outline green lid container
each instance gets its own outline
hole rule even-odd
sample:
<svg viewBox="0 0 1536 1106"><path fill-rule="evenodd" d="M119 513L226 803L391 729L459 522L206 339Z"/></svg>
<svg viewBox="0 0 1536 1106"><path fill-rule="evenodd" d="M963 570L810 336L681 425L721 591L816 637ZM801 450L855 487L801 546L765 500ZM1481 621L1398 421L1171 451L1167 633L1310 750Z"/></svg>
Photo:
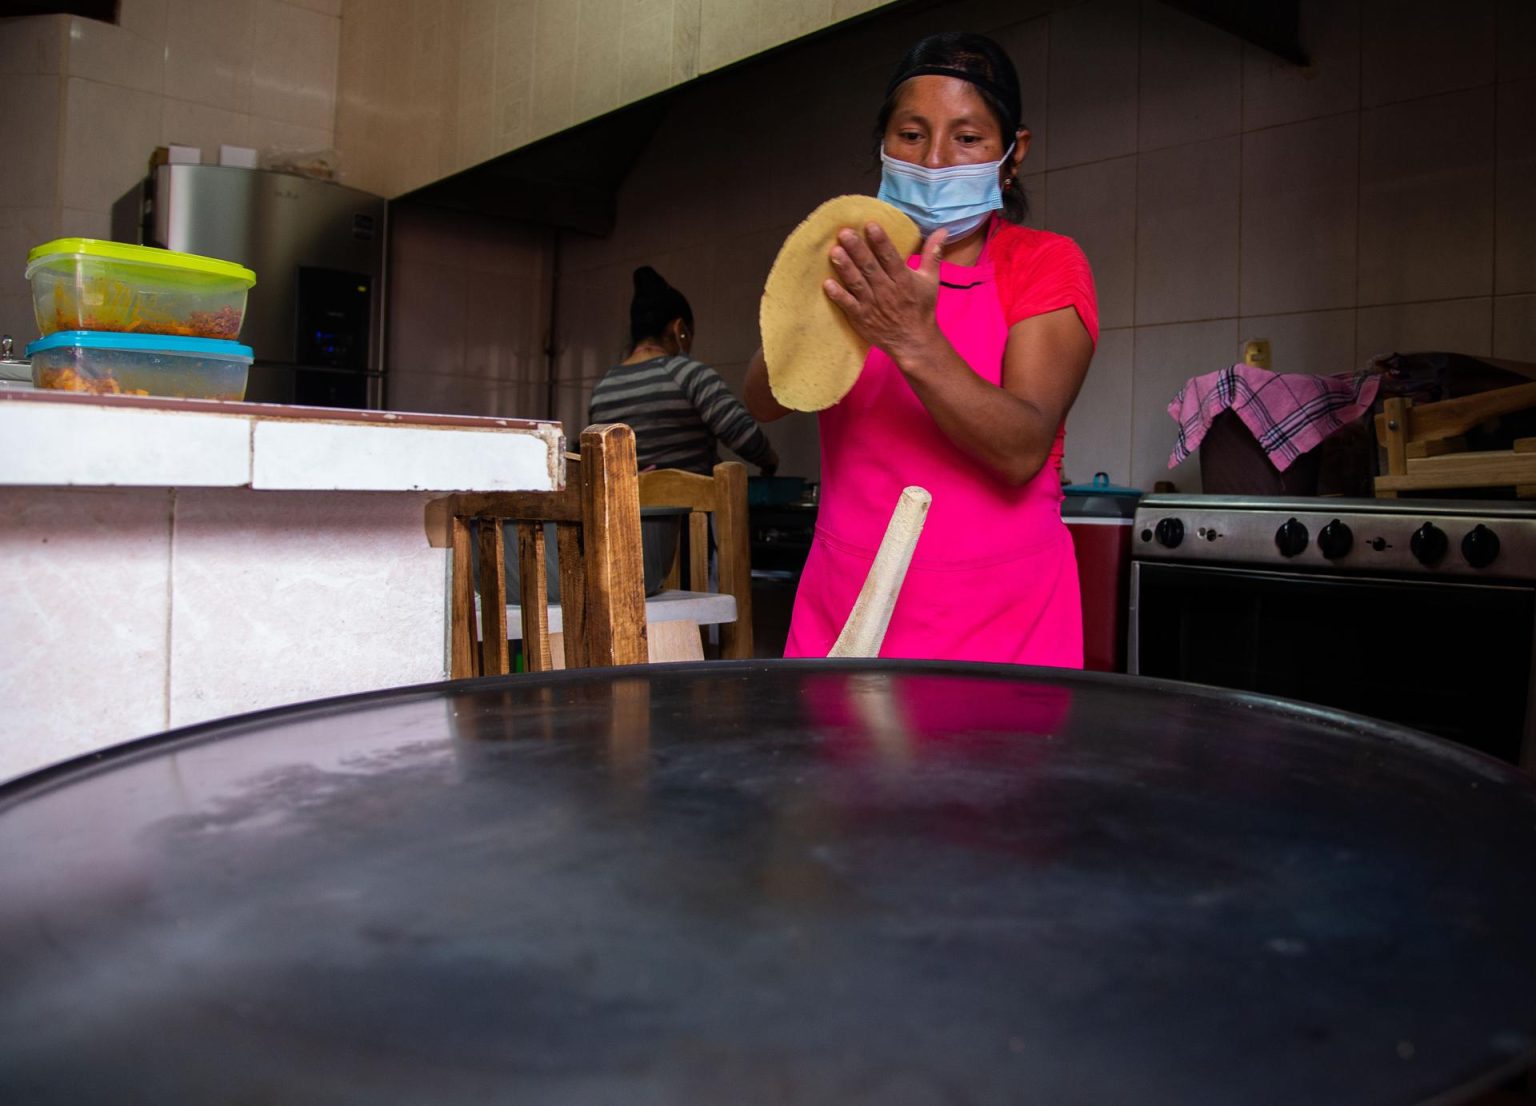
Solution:
<svg viewBox="0 0 1536 1106"><path fill-rule="evenodd" d="M29 251L26 275L31 285L36 318L41 335L73 330L161 334L224 340L237 339L243 321L248 291L256 282L255 272L234 262L157 248L84 238L60 238L38 246Z"/></svg>

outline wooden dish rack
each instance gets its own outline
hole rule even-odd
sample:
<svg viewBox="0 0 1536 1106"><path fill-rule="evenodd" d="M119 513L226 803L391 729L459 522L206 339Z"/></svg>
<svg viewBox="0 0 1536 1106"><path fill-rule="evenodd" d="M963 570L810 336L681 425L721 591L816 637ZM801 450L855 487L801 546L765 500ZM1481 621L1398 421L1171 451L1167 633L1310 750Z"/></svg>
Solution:
<svg viewBox="0 0 1536 1106"><path fill-rule="evenodd" d="M1387 447L1387 473L1374 479L1377 497L1395 497L1399 492L1501 486L1514 486L1520 498L1536 498L1536 437L1515 439L1512 450L1468 450L1464 434L1481 424L1498 417L1536 407L1536 381L1447 400L1416 405L1406 398L1387 399L1375 421L1377 439Z"/></svg>

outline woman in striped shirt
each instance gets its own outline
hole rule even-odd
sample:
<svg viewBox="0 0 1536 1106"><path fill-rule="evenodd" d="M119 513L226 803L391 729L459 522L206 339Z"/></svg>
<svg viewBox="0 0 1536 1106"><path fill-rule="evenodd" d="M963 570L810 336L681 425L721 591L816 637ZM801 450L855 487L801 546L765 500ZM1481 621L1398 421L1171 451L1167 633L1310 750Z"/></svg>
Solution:
<svg viewBox="0 0 1536 1106"><path fill-rule="evenodd" d="M601 378L589 401L588 423L626 423L635 431L639 468L676 468L708 475L718 461L717 441L771 476L779 460L761 428L712 367L689 357L694 329L692 312L685 298L648 265L634 272L634 295L631 305L631 350L626 358Z"/></svg>

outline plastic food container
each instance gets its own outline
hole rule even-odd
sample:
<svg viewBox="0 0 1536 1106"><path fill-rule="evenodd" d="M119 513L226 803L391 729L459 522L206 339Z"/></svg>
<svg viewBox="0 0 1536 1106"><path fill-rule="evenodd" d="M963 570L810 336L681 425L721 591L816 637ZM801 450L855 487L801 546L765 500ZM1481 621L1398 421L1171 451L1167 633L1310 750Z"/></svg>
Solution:
<svg viewBox="0 0 1536 1106"><path fill-rule="evenodd" d="M162 335L64 331L36 340L26 348L32 364L32 378L36 387L96 394L146 395L240 401L244 396L253 353L251 347L230 341Z"/></svg>
<svg viewBox="0 0 1536 1106"><path fill-rule="evenodd" d="M255 273L236 263L163 249L82 238L62 238L30 250L26 274L31 286L37 324L43 336L62 331L100 331L164 334L232 341L239 337L249 289L255 284Z"/></svg>

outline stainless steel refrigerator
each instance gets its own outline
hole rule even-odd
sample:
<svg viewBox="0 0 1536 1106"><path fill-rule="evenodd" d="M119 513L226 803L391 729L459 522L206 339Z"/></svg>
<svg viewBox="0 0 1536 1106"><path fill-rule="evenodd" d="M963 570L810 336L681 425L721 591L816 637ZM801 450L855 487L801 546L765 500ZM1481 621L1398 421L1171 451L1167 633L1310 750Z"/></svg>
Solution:
<svg viewBox="0 0 1536 1106"><path fill-rule="evenodd" d="M382 403L383 264L386 208L382 198L334 183L284 173L209 165L164 165L113 207L113 238L239 262L257 273L240 339L255 351L246 398L252 401L339 407L379 407Z"/></svg>

